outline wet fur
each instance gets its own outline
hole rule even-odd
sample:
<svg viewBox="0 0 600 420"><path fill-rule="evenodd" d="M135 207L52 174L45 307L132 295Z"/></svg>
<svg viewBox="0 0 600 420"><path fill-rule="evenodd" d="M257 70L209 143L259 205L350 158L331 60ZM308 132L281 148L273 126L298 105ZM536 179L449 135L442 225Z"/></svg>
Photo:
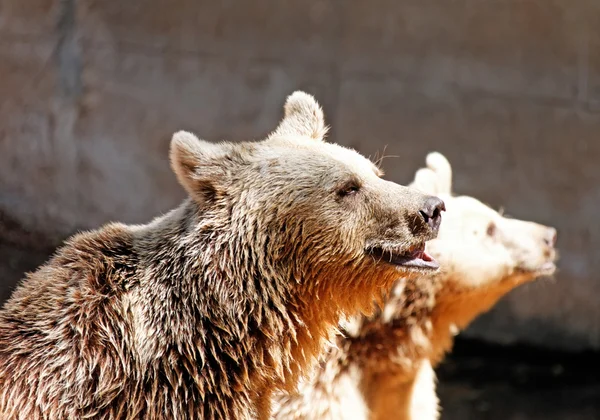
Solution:
<svg viewBox="0 0 600 420"><path fill-rule="evenodd" d="M279 128L264 142L233 144L204 142L183 131L174 136L170 154L174 170L190 197L180 207L144 226L113 224L71 237L46 264L26 277L0 312L0 417L4 419L64 419L68 418L131 419L244 419L269 417L272 391L293 388L303 372L307 371L331 335L342 314L371 309L371 301L399 275L395 266L377 263L364 253L365 241L372 236L393 232L400 247L433 238L434 234L421 222L408 223L427 196L378 179L370 163L354 152L324 143L321 137L326 131L321 109L311 96L298 91L288 99L284 118ZM313 199L348 174L363 177L370 206ZM360 169L332 157L344 152ZM313 173L328 184L314 183ZM340 211L349 215L340 226Z"/></svg>

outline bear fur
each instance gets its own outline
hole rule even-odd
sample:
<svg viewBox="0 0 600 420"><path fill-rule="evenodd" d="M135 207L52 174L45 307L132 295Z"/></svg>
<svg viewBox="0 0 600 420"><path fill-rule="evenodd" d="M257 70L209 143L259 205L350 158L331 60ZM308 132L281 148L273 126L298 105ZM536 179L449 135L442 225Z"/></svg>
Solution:
<svg viewBox="0 0 600 420"><path fill-rule="evenodd" d="M335 345L325 356L310 379L300 384L298 393L278 394L275 399L274 419L376 419L433 420L439 417L438 401L435 389L435 374L433 369L451 349L454 335L469 324L478 315L488 310L503 296L514 288L543 275L551 275L555 269L555 229L534 223L506 218L472 197L451 195L451 166L444 156L438 153L430 153L427 158L427 168L419 169L412 186L443 198L447 208L438 238L427 243L427 249L442 265L438 272L412 279L402 278L397 281L383 307L370 316L354 317L339 328L344 333L336 338Z"/></svg>
<svg viewBox="0 0 600 420"><path fill-rule="evenodd" d="M381 179L381 170L356 152L324 141L326 130L322 110L312 96L297 91L286 99L283 121L265 141L237 143L207 143L184 131L174 134L169 157L176 176L189 195L181 206L145 225L132 226L115 223L71 237L46 264L26 277L0 311L0 419L244 419L269 417L272 391L293 388L301 374L307 371L343 315L369 309L373 299L403 274L424 269L393 261L436 235L443 203L438 199ZM432 201L436 212L426 218L422 209L431 209Z"/></svg>

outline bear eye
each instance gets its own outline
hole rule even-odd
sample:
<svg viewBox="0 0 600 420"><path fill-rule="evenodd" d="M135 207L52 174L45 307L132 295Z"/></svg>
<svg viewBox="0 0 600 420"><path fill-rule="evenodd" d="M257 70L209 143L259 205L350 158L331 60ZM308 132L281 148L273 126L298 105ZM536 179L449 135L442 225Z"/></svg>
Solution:
<svg viewBox="0 0 600 420"><path fill-rule="evenodd" d="M494 222L490 222L487 227L486 232L487 236L492 237L494 237L496 233L497 229L496 225Z"/></svg>
<svg viewBox="0 0 600 420"><path fill-rule="evenodd" d="M337 194L342 197L347 196L355 195L360 189L360 187L357 182L352 181L347 183L343 186L337 190Z"/></svg>

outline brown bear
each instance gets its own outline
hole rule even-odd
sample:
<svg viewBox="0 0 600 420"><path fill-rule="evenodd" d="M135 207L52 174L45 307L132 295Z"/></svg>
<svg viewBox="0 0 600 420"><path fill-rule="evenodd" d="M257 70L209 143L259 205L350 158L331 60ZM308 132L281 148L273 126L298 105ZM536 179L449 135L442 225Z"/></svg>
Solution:
<svg viewBox="0 0 600 420"><path fill-rule="evenodd" d="M452 347L453 337L460 329L464 329L475 317L489 309L504 295L514 288L541 276L553 274L555 267L555 253L556 229L539 224L507 218L472 197L451 195L451 166L442 154L433 153L427 156L428 167L419 170L412 186L439 196L446 202L447 210L437 239L428 242L427 249L441 264L440 271L414 279L398 279L383 308L369 317L355 317L340 327L344 335L337 337L334 346L326 355L310 380L301 383L297 394L277 394L273 418L286 419L389 419L433 420L439 417L433 368Z"/></svg>
<svg viewBox="0 0 600 420"><path fill-rule="evenodd" d="M370 308L372 299L404 273L437 269L437 264L424 251L424 243L436 236L444 206L442 200L382 179L381 169L354 151L324 141L326 130L322 110L312 96L299 91L287 98L282 122L265 141L210 144L185 131L174 134L170 154L172 168L190 196L178 208L144 225L131 226L115 223L70 238L45 265L26 277L0 311L0 419L217 419L268 418L272 390L294 387L300 374L308 369L344 313Z"/></svg>

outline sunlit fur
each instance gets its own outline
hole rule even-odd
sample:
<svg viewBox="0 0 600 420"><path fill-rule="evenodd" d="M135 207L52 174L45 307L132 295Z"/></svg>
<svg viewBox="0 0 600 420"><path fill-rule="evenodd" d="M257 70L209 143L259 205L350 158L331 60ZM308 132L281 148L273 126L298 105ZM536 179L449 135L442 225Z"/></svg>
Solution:
<svg viewBox="0 0 600 420"><path fill-rule="evenodd" d="M438 400L435 389L435 375L433 369L451 349L454 335L469 324L475 317L491 308L500 298L514 288L543 275L551 275L554 271L555 251L553 247L555 230L535 223L506 218L474 198L451 195L451 166L440 153L431 153L427 159L427 167L418 171L413 186L444 199L447 209L437 239L429 242L426 249L441 263L441 270L435 274L397 281L383 308L369 317L354 317L340 327L343 333L335 339L335 347L328 352L308 380L300 384L298 393L278 394L275 399L274 417L281 419L390 419L433 420L439 417ZM354 389L349 389L348 383L356 385Z"/></svg>
<svg viewBox="0 0 600 420"><path fill-rule="evenodd" d="M435 233L418 215L428 196L381 179L378 168L357 153L322 140L326 130L321 109L310 95L298 91L288 98L281 124L265 141L211 144L183 131L173 135L170 155L172 168L190 196L176 209L145 225L131 226L116 223L71 237L44 266L26 277L0 312L0 419L240 419L269 417L272 390L293 388L301 373L308 370L343 314L370 309L371 301L390 287L403 270L372 258L365 250L369 243L384 242L401 251L434 237ZM350 180L361 187L355 194L345 196L338 191Z"/></svg>

